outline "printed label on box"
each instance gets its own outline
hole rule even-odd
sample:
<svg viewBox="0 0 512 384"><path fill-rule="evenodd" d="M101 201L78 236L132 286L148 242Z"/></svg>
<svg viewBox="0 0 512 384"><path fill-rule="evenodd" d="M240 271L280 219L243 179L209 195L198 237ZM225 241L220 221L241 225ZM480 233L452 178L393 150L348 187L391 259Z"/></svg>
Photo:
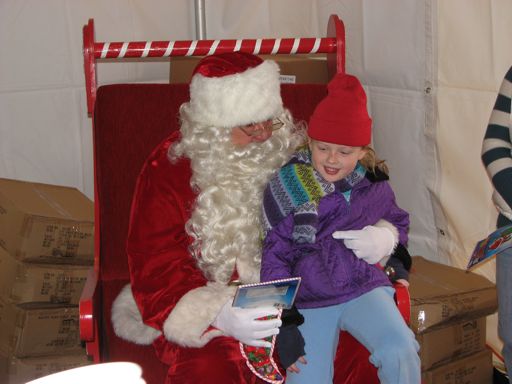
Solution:
<svg viewBox="0 0 512 384"><path fill-rule="evenodd" d="M85 263L89 264L92 260L91 255L91 251L93 248L93 226L89 223L64 223L49 219L43 218L30 218L24 227L23 236L24 239L22 248L19 255L21 259L33 261L37 261L61 263Z"/></svg>

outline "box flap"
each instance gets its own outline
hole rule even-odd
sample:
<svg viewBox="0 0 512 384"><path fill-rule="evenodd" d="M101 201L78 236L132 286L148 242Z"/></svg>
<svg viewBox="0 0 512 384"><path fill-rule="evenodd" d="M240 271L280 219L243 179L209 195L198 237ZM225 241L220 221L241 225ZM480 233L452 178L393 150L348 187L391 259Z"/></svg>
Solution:
<svg viewBox="0 0 512 384"><path fill-rule="evenodd" d="M410 274L410 285L409 289L411 300L411 310L410 327L417 334L436 328L446 326L452 323L479 318L494 313L497 308L497 298L495 285L484 277L471 272L427 260L416 255L413 259L413 269Z"/></svg>
<svg viewBox="0 0 512 384"><path fill-rule="evenodd" d="M426 259L420 256L413 256L413 268L410 274L410 293L411 299L423 299L444 296L450 296L465 292L475 291L496 287L493 283L484 277L477 274L453 267L433 262Z"/></svg>
<svg viewBox="0 0 512 384"><path fill-rule="evenodd" d="M9 200L20 210L28 214L40 216L79 221L84 221L93 222L94 218L94 211L93 202L75 188L38 183L29 182L0 178L0 195Z"/></svg>

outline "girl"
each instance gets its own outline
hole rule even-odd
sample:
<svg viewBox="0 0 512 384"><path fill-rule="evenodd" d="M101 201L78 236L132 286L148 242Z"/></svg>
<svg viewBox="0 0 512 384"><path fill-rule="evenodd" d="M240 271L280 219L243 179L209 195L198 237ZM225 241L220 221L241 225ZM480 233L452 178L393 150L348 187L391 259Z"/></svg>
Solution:
<svg viewBox="0 0 512 384"><path fill-rule="evenodd" d="M371 138L371 121L366 108L366 96L358 78L340 73L328 84L328 95L317 107L310 120L308 130L308 146L299 149L288 163L271 180L265 191L263 204L265 232L261 274L261 281L300 276L302 281L295 303L305 320L299 328L305 341L305 350L298 354L300 364L294 363L289 368L287 383L330 383L333 378L333 362L340 330L347 330L371 352L370 362L377 367L380 381L385 384L420 384L420 362L417 352L419 348L414 335L402 318L393 299L394 291L386 274L378 264L395 250L398 243L405 244L407 240L408 214L397 206L393 191L388 183L385 165L376 159L374 152L369 146Z"/></svg>

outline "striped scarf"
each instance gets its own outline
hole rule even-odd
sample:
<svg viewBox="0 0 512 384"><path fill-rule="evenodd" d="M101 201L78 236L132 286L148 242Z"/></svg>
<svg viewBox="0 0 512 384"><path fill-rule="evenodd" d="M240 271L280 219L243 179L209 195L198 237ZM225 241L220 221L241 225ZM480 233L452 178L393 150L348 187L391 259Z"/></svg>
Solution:
<svg viewBox="0 0 512 384"><path fill-rule="evenodd" d="M271 179L264 193L263 202L263 219L264 235L291 213L293 213L294 225L292 237L296 243L315 243L318 221L317 207L322 198L336 190L348 195L353 187L365 177L366 171L362 165L358 163L354 171L345 178L334 183L327 182L313 167L311 161L311 154L308 147L304 145L292 157L290 161Z"/></svg>

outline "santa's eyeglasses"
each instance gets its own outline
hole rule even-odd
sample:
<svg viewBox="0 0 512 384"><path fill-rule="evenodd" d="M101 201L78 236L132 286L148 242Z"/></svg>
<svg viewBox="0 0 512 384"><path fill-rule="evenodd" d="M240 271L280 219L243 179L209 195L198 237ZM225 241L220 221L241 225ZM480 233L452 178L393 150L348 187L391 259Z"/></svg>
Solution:
<svg viewBox="0 0 512 384"><path fill-rule="evenodd" d="M272 132L282 128L285 124L278 118L277 118L263 122L250 124L239 127L241 131L245 134L250 137L258 136L265 132Z"/></svg>

